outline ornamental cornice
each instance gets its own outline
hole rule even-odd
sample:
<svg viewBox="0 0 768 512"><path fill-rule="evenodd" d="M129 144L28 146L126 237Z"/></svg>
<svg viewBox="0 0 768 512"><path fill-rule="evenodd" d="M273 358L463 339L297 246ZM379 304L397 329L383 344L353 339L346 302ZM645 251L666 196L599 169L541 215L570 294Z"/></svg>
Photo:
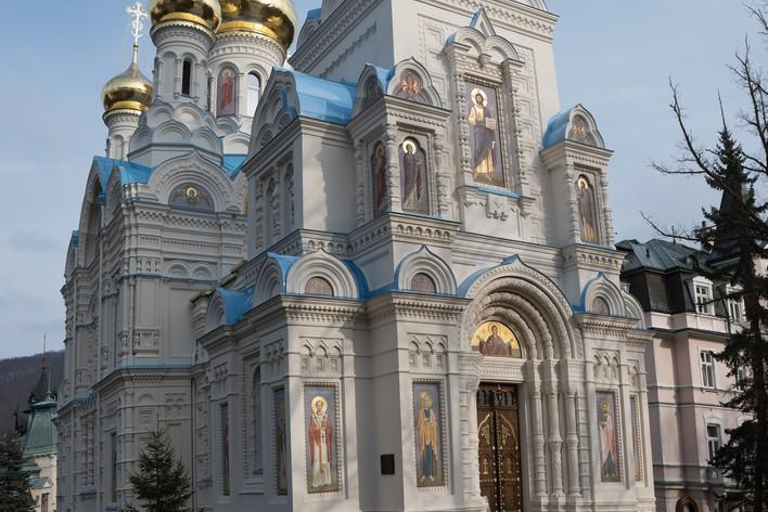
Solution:
<svg viewBox="0 0 768 512"><path fill-rule="evenodd" d="M153 27L150 32L151 37L156 46L160 46L166 38L191 38L196 40L204 45L206 49L210 49L216 40L216 36L211 30L196 23L182 20L167 20Z"/></svg>
<svg viewBox="0 0 768 512"><path fill-rule="evenodd" d="M251 32L228 32L218 35L216 43L211 51L209 60L213 60L225 56L239 53L240 54L264 56L274 60L275 64L282 64L285 58L285 52L282 47L272 39L257 33Z"/></svg>
<svg viewBox="0 0 768 512"><path fill-rule="evenodd" d="M585 336L590 337L604 339L608 338L617 341L626 341L629 331L634 330L637 323L637 319L592 314L588 313L579 313L572 315L577 326L581 329Z"/></svg>
<svg viewBox="0 0 768 512"><path fill-rule="evenodd" d="M369 302L367 308L369 322L373 325L379 324L394 320L419 321L453 324L457 324L471 300L451 297L434 297L418 294L394 292Z"/></svg>
<svg viewBox="0 0 768 512"><path fill-rule="evenodd" d="M655 334L653 331L632 330L627 333L627 348L633 350L645 353L645 346L652 341Z"/></svg>
<svg viewBox="0 0 768 512"><path fill-rule="evenodd" d="M564 266L565 270L570 270L576 268L582 268L605 273L618 275L621 271L624 260L623 254L609 247L599 247L591 245L579 244L574 244L562 249Z"/></svg>
<svg viewBox="0 0 768 512"><path fill-rule="evenodd" d="M542 160L548 169L554 169L563 164L568 165L580 164L586 166L604 168L608 166L610 159L613 155L613 151L584 144L576 141L566 140L539 152Z"/></svg>
<svg viewBox="0 0 768 512"><path fill-rule="evenodd" d="M515 2L511 2L503 0L420 0L424 3L444 9L449 9L470 16L480 9L484 9L496 27L525 33L541 40L552 42L554 30L558 17L554 14Z"/></svg>
<svg viewBox="0 0 768 512"><path fill-rule="evenodd" d="M289 59L289 63L296 69L300 71L308 69L327 53L329 47L335 43L345 33L353 26L357 25L360 18L382 0L347 0L344 4L335 10L332 15L321 24L297 49L295 54Z"/></svg>

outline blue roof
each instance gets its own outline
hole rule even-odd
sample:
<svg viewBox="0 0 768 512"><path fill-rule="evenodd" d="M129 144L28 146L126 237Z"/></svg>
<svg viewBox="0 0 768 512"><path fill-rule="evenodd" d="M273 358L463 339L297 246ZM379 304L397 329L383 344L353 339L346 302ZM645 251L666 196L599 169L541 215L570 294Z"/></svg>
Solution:
<svg viewBox="0 0 768 512"><path fill-rule="evenodd" d="M132 162L96 156L93 162L98 166L101 180L102 188L106 187L112 170L116 167L120 168L121 178L122 185L139 183L144 184L148 183L154 169Z"/></svg>
<svg viewBox="0 0 768 512"><path fill-rule="evenodd" d="M316 20L321 18L322 10L321 8L316 8L308 11L307 16L307 20Z"/></svg>
<svg viewBox="0 0 768 512"><path fill-rule="evenodd" d="M71 241L74 246L78 246L80 237L79 236L79 230L73 230L72 233L71 237Z"/></svg>
<svg viewBox="0 0 768 512"><path fill-rule="evenodd" d="M292 75L294 79L299 103L298 115L335 124L347 124L351 118L356 94L356 87L352 85L323 79L293 70L289 70L281 68L276 68L277 72L286 73Z"/></svg>
<svg viewBox="0 0 768 512"><path fill-rule="evenodd" d="M239 155L231 154L233 155L224 155L222 158L222 167L225 172L229 175L230 179L235 179L239 173L243 164L247 158L247 154Z"/></svg>
<svg viewBox="0 0 768 512"><path fill-rule="evenodd" d="M253 305L253 296L254 298L253 288L242 290L228 290L224 288L218 288L217 293L223 298L226 315L226 325L230 326L236 324Z"/></svg>
<svg viewBox="0 0 768 512"><path fill-rule="evenodd" d="M566 111L561 112L551 119L549 123L543 139L543 148L546 149L566 140L568 127L570 123L573 110L573 108Z"/></svg>

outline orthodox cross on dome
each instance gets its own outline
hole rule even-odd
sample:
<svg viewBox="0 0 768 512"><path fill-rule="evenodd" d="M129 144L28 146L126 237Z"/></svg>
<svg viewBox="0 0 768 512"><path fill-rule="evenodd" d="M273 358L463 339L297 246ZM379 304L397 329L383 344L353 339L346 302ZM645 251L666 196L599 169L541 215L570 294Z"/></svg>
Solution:
<svg viewBox="0 0 768 512"><path fill-rule="evenodd" d="M134 39L134 44L137 44L139 39L143 34L144 24L144 20L148 18L148 13L143 8L141 2L138 1L131 7L126 8L126 13L132 18L131 23L131 32Z"/></svg>

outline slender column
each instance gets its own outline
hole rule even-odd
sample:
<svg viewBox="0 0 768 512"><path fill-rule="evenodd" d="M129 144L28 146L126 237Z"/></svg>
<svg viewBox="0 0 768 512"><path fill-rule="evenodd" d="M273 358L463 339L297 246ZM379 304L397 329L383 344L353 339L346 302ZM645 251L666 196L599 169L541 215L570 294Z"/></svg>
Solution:
<svg viewBox="0 0 768 512"><path fill-rule="evenodd" d="M365 156L365 145L364 141L360 140L356 142L354 154L356 164L357 178L357 222L358 226L365 224L367 216L366 207L368 194L367 191L368 176L371 172L366 165Z"/></svg>
<svg viewBox="0 0 768 512"><path fill-rule="evenodd" d="M398 162L399 158L397 146L397 142L398 130L396 125L391 124L386 127L385 137L387 160L387 181L389 189L389 203L387 211L401 211L400 176Z"/></svg>
<svg viewBox="0 0 768 512"><path fill-rule="evenodd" d="M549 425L549 437L548 441L551 456L552 468L552 495L556 497L564 496L563 489L562 449L562 437L560 433L560 427L559 410L557 390L558 383L554 368L555 362L551 360L546 361L548 373L547 391L548 399Z"/></svg>
<svg viewBox="0 0 768 512"><path fill-rule="evenodd" d="M448 174L445 169L446 161L444 138L441 134L435 133L434 146L436 167L437 191L437 210L439 217L446 219L449 217L449 205Z"/></svg>
<svg viewBox="0 0 768 512"><path fill-rule="evenodd" d="M538 361L528 360L528 380L531 384L530 393L533 406L533 426L535 481L535 491L537 496L542 497L546 496L546 471L544 449L545 440L542 428L543 424L543 420L541 390L541 382L536 368Z"/></svg>
<svg viewBox="0 0 768 512"><path fill-rule="evenodd" d="M566 443L568 455L568 467L570 488L569 495L574 496L581 496L581 490L579 481L578 466L578 436L576 420L576 412L575 408L576 394L570 381L568 384L568 390L566 394L566 408L567 420Z"/></svg>

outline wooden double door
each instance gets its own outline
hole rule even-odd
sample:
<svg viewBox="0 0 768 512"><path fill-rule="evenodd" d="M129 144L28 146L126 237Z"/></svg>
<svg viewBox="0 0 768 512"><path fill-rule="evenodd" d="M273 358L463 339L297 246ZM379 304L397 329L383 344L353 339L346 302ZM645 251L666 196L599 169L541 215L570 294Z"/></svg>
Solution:
<svg viewBox="0 0 768 512"><path fill-rule="evenodd" d="M521 512L523 508L519 428L519 411L517 393L517 386L497 384L484 383L479 387L477 395L479 449L479 463L481 494L487 498L491 512Z"/></svg>

